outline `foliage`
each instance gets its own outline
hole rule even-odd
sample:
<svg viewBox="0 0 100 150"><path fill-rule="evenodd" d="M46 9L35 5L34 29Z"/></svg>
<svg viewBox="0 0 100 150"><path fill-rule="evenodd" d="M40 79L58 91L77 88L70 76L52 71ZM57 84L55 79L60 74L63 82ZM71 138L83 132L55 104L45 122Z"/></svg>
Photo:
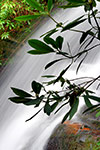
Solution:
<svg viewBox="0 0 100 150"><path fill-rule="evenodd" d="M1 1L0 4L0 35L1 39L5 39L9 38L9 34L10 36L13 35L15 33L17 33L21 28L26 27L28 27L26 26L30 23L27 18L26 22L25 20L22 22L21 22L13 19L16 17L22 15L34 15L34 11L35 12L39 11L35 9L35 6L34 8L29 5L26 1L27 0L18 1L20 0L3 0L5 1ZM43 1L41 5L44 6L45 6L45 2L44 4ZM31 19L35 19L33 18L35 17L31 18Z"/></svg>
<svg viewBox="0 0 100 150"><path fill-rule="evenodd" d="M8 60L8 57L14 52L8 49L10 48L8 48L10 44L12 48L13 43L17 45L17 42L18 44L20 40L19 39L18 41L16 37L20 34L21 35L26 32L29 32L25 34L28 34L30 32L29 27L30 25L31 27L34 22L33 19L35 19L40 16L34 16L34 12L35 13L39 11L29 5L26 1L27 0L1 0L0 3L0 44L2 45L0 49L0 67L2 67L6 64L6 60ZM14 18L21 15L28 15L25 22L25 17L24 20L22 22L20 21L15 20ZM41 5L44 7L46 7L46 1L44 0L38 0L39 2L41 1ZM28 20L28 18L31 16L29 15L33 15L31 19ZM14 48L15 50L15 47Z"/></svg>
<svg viewBox="0 0 100 150"><path fill-rule="evenodd" d="M51 80L44 83L40 83L36 81L33 81L31 85L33 94L31 95L20 89L12 88L13 92L18 96L9 98L12 102L18 103L22 103L25 105L34 105L34 107L40 107L40 109L37 113L27 120L27 121L31 119L35 116L42 110L48 115L49 115L54 111L55 114L61 109L65 106L69 104L70 108L70 109L67 110L65 115L62 121L63 122L69 117L70 120L74 116L78 109L79 103L81 100L81 98L83 98L88 109L84 111L84 113L88 111L95 111L99 110L100 112L100 97L97 97L95 93L89 89L96 81L97 85L97 88L99 88L100 75L99 74L96 78L90 77L83 77L77 78L70 80L65 78L64 75L77 60L79 63L77 67L76 65L76 72L77 74L83 62L89 53L91 51L100 46L100 28L99 23L98 23L100 18L99 15L99 11L96 7L98 0L67 0L67 4L60 6L60 7L65 9L68 8L78 7L83 6L84 8L85 13L79 17L65 24L61 22L57 22L51 15L51 11L53 7L53 2L52 0L48 0L47 9L42 8L40 3L34 0L26 0L33 8L35 7L38 11L35 15L35 16L40 15L47 15L56 23L56 27L42 35L43 40L32 39L28 41L29 44L33 49L28 52L29 53L33 55L37 55L53 53L57 55L62 57L48 63L45 67L45 69L47 69L56 63L60 61L65 61L69 59L70 63L57 75L56 76L48 75L43 76L43 77L51 79ZM70 31L79 32L81 35L79 42L79 50L74 54L73 54L69 43L67 43L68 49L66 53L63 49L64 41L64 37L62 37L59 32L59 36L55 39L51 36L55 33L59 31L60 33ZM55 86L54 85L58 83L60 83L61 90L56 91L54 90L47 90L47 86L51 85ZM90 25L88 27L85 31L76 29L74 28L78 26L78 25L86 23ZM21 21L25 20L26 21L28 17L28 21L30 18L31 20L33 15L29 16L22 16L21 16L14 19ZM91 101L95 101L99 103L95 104L92 104ZM92 44L94 40L98 43L93 45ZM40 103L44 104L42 108L41 107Z"/></svg>

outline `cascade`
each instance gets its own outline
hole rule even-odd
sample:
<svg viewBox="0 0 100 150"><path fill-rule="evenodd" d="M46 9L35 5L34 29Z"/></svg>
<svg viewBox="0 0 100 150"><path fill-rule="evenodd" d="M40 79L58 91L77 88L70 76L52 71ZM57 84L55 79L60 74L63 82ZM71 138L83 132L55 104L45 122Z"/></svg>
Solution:
<svg viewBox="0 0 100 150"><path fill-rule="evenodd" d="M30 90L30 84L32 80L37 80L41 81L41 75L53 73L56 74L60 71L60 68L66 66L66 62L64 63L57 64L56 70L55 71L55 67L51 67L50 69L46 71L43 69L48 61L54 60L55 56L51 54L50 55L42 56L34 56L27 54L27 51L30 50L30 46L26 42L20 49L16 54L11 62L4 69L0 75L0 150L43 150L44 147L47 141L55 127L61 122L63 114L65 113L65 109L60 112L55 116L53 114L49 117L45 114L41 113L29 122L25 122L25 120L32 116L37 110L37 108L22 106L24 105L18 105L14 104L8 100L8 97L11 97L13 94L10 88L11 87L16 87L21 88L28 91ZM98 54L96 50L95 53L89 57L82 66L82 68L78 75L78 76L83 75L81 76L93 74L91 75L95 76L98 72L98 70L99 60L96 54ZM82 13L83 9L79 8L80 9L71 9L63 10L61 9L55 13L54 18L59 22L64 22L67 20L74 19L75 15L77 17L76 18ZM55 23L50 20L43 24L39 26L35 32L30 38L31 39L32 38L37 39L41 35L47 31L55 27ZM72 45L73 45L72 49L76 49L78 35L74 38L73 34L65 33L61 34L65 37L66 37L66 41L71 41ZM76 75L74 71L74 68L67 73L67 77L75 77ZM97 57L97 62L94 63L94 55ZM92 70L94 64L95 66L94 70ZM66 43L65 45L65 49L66 47Z"/></svg>

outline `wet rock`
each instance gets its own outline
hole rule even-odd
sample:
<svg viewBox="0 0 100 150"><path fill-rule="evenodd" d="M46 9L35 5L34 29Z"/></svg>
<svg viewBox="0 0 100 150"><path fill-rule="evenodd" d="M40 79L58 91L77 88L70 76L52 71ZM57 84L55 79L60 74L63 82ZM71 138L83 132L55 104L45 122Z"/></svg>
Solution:
<svg viewBox="0 0 100 150"><path fill-rule="evenodd" d="M54 132L50 138L46 147L45 150L96 150L97 147L98 149L99 150L100 147L99 146L97 143L100 141L100 130L91 128L91 127L81 123L73 123L70 121L66 121L64 124L60 125L59 126Z"/></svg>

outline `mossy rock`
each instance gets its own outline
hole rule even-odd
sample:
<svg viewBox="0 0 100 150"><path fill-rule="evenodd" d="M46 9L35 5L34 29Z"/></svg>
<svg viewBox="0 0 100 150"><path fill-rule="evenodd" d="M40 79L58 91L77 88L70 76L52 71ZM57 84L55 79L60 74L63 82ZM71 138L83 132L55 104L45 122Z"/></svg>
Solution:
<svg viewBox="0 0 100 150"><path fill-rule="evenodd" d="M68 124L64 124L62 125L58 125L60 126L56 128L50 138L45 148L45 150L97 150L95 149L99 150L99 144L96 144L100 141L100 137L95 137L95 135L93 135L91 129L90 130L86 130L78 131L75 135L73 131L73 133L69 133L69 128L70 128L69 124L67 125ZM77 123L76 125L78 125Z"/></svg>

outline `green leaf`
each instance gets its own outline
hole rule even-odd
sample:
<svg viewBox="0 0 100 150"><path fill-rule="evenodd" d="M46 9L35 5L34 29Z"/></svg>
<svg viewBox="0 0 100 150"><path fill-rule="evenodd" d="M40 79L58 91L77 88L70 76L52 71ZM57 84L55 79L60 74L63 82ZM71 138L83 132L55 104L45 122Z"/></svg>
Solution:
<svg viewBox="0 0 100 150"><path fill-rule="evenodd" d="M33 19L35 19L41 16L40 14L36 15L27 15L16 17L15 20L22 21L27 21Z"/></svg>
<svg viewBox="0 0 100 150"><path fill-rule="evenodd" d="M66 113L62 121L63 124L64 122L64 120L65 122L68 117L70 113L70 109L69 112Z"/></svg>
<svg viewBox="0 0 100 150"><path fill-rule="evenodd" d="M87 95L88 97L89 98L98 102L100 102L100 97L95 96L91 95Z"/></svg>
<svg viewBox="0 0 100 150"><path fill-rule="evenodd" d="M85 3L84 2L80 3L82 2L78 3L70 3L70 2L66 4L68 5L63 5L58 7L65 9L68 8L79 7L84 5Z"/></svg>
<svg viewBox="0 0 100 150"><path fill-rule="evenodd" d="M43 87L39 82L33 81L31 84L33 90L36 94L40 94L41 88Z"/></svg>
<svg viewBox="0 0 100 150"><path fill-rule="evenodd" d="M85 40L88 35L88 32L83 32L81 37L80 40L80 44Z"/></svg>
<svg viewBox="0 0 100 150"><path fill-rule="evenodd" d="M53 6L53 0L48 0L48 12L50 12L52 10Z"/></svg>
<svg viewBox="0 0 100 150"><path fill-rule="evenodd" d="M63 39L64 41L63 37L59 36L56 38L56 41L57 45L60 50L62 49Z"/></svg>
<svg viewBox="0 0 100 150"><path fill-rule="evenodd" d="M47 32L40 36L41 37L45 36L45 35L49 37L50 36L58 31L56 28L53 29Z"/></svg>
<svg viewBox="0 0 100 150"><path fill-rule="evenodd" d="M81 66L86 57L88 53L87 52L81 61L80 61L76 70L76 75L78 73L79 69Z"/></svg>
<svg viewBox="0 0 100 150"><path fill-rule="evenodd" d="M25 98L21 97L12 97L8 98L13 102L16 103L20 104L18 103L23 103L24 104L31 101L32 99Z"/></svg>
<svg viewBox="0 0 100 150"><path fill-rule="evenodd" d="M55 80L52 80L48 82L42 82L48 86L49 85L54 84Z"/></svg>
<svg viewBox="0 0 100 150"><path fill-rule="evenodd" d="M52 101L56 100L58 102L63 101L61 100L65 97L63 96L61 96L55 92L54 91L54 95L53 93L52 96L51 100L54 100Z"/></svg>
<svg viewBox="0 0 100 150"><path fill-rule="evenodd" d="M72 107L71 106L71 110L69 114L69 120L71 120L74 115L77 111L79 103L79 99L77 97Z"/></svg>
<svg viewBox="0 0 100 150"><path fill-rule="evenodd" d="M25 122L29 121L34 118L37 114L39 114L42 109L42 107L38 112L31 117L25 121Z"/></svg>
<svg viewBox="0 0 100 150"><path fill-rule="evenodd" d="M32 39L28 41L29 45L34 48L36 49L34 50L32 50L27 53L34 54L44 54L54 52L54 50L50 47L41 41L34 39Z"/></svg>
<svg viewBox="0 0 100 150"><path fill-rule="evenodd" d="M41 77L48 78L54 78L56 76L52 75L45 75Z"/></svg>
<svg viewBox="0 0 100 150"><path fill-rule="evenodd" d="M26 0L27 3L34 8L40 11L44 11L44 10L40 4L35 0Z"/></svg>
<svg viewBox="0 0 100 150"><path fill-rule="evenodd" d="M30 54L35 55L39 55L51 53L52 52L38 50L31 50L27 52Z"/></svg>
<svg viewBox="0 0 100 150"><path fill-rule="evenodd" d="M55 103L51 105L52 112L53 110L54 112L55 107L56 108L58 104L58 102L55 102Z"/></svg>
<svg viewBox="0 0 100 150"><path fill-rule="evenodd" d="M100 106L100 104L96 104L98 105L94 105L90 107L83 112L83 114L91 110L92 110L97 107Z"/></svg>
<svg viewBox="0 0 100 150"><path fill-rule="evenodd" d="M64 32L62 31L68 30L84 22L86 19L79 20L84 16L82 16L78 18L68 24L64 27L63 28L61 32Z"/></svg>
<svg viewBox="0 0 100 150"><path fill-rule="evenodd" d="M84 3L86 1L84 0L67 0L68 2L75 3Z"/></svg>
<svg viewBox="0 0 100 150"><path fill-rule="evenodd" d="M46 36L45 35L44 40L47 44L51 44L55 49L59 49L58 48L55 41L53 41L55 40L49 37L50 36Z"/></svg>
<svg viewBox="0 0 100 150"><path fill-rule="evenodd" d="M28 93L20 89L15 88L11 87L11 88L15 94L21 97L31 97L33 96Z"/></svg>
<svg viewBox="0 0 100 150"><path fill-rule="evenodd" d="M64 70L62 70L60 74L54 82L55 83L59 81L65 73L70 67L72 64L68 65Z"/></svg>
<svg viewBox="0 0 100 150"><path fill-rule="evenodd" d="M29 106L30 105L35 105L35 107L38 107L43 99L45 97L43 95L37 98L38 99L33 99L28 102L25 102L24 104Z"/></svg>
<svg viewBox="0 0 100 150"><path fill-rule="evenodd" d="M90 14L88 12L88 21L90 24L91 25L92 25L91 18Z"/></svg>
<svg viewBox="0 0 100 150"><path fill-rule="evenodd" d="M87 95L83 95L84 99L85 102L87 107L89 107L93 106L90 101Z"/></svg>
<svg viewBox="0 0 100 150"><path fill-rule="evenodd" d="M95 94L95 92L90 90L87 90L85 91L88 96L90 94L88 93Z"/></svg>
<svg viewBox="0 0 100 150"><path fill-rule="evenodd" d="M52 109L48 102L47 102L44 107L44 113L47 113L45 114L50 115L52 111Z"/></svg>
<svg viewBox="0 0 100 150"><path fill-rule="evenodd" d="M99 117L100 115L100 110L96 115L96 117Z"/></svg>
<svg viewBox="0 0 100 150"><path fill-rule="evenodd" d="M66 82L64 78L62 76L60 80L61 84L61 86L62 88L65 83Z"/></svg>
<svg viewBox="0 0 100 150"><path fill-rule="evenodd" d="M59 59L53 61L49 63L45 66L45 69L47 69L57 62L63 60L63 58Z"/></svg>

